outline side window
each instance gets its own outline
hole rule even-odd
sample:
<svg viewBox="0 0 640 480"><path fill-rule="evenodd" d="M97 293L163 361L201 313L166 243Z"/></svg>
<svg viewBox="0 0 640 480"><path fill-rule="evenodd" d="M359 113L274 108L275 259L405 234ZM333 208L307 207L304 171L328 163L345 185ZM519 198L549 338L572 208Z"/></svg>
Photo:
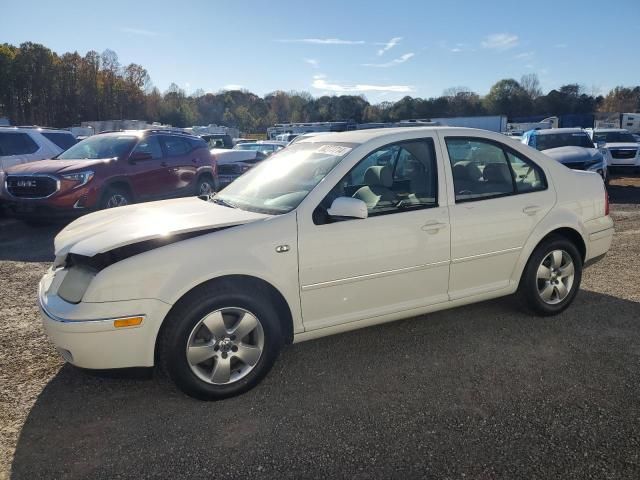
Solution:
<svg viewBox="0 0 640 480"><path fill-rule="evenodd" d="M401 212L419 208L437 207L437 166L434 145L432 139L420 139L387 146L373 152L361 160L338 184L321 204L325 208L330 207L332 201L339 196L348 196L362 200L367 204L369 216Z"/></svg>
<svg viewBox="0 0 640 480"><path fill-rule="evenodd" d="M542 190L546 189L546 183L544 175L540 167L510 151L507 151L507 156L516 181L516 188L518 193L523 193Z"/></svg>
<svg viewBox="0 0 640 480"><path fill-rule="evenodd" d="M191 149L190 145L183 139L178 137L172 136L164 136L163 139L168 156L171 157L179 156L187 154Z"/></svg>
<svg viewBox="0 0 640 480"><path fill-rule="evenodd" d="M26 133L14 132L0 132L0 155L4 156L19 155L25 155L35 153L39 148L35 141Z"/></svg>
<svg viewBox="0 0 640 480"><path fill-rule="evenodd" d="M77 143L76 139L73 135L69 133L55 132L48 132L44 131L40 133L46 138L51 141L57 146L63 150L63 151L68 149Z"/></svg>
<svg viewBox="0 0 640 480"><path fill-rule="evenodd" d="M480 139L456 138L445 138L451 164L456 202L469 201L514 194L514 180L512 172L503 149L494 144Z"/></svg>
<svg viewBox="0 0 640 480"><path fill-rule="evenodd" d="M152 159L159 159L163 157L163 153L157 136L148 136L140 141L133 151L135 153L143 153L150 154Z"/></svg>

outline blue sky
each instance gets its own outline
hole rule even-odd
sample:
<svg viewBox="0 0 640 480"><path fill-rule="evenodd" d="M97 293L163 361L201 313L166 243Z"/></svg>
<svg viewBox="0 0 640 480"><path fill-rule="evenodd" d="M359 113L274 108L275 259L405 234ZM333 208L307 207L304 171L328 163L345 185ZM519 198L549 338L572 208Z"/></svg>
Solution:
<svg viewBox="0 0 640 480"><path fill-rule="evenodd" d="M41 42L59 53L77 50L81 55L92 49L100 52L108 48L116 51L122 64L136 62L146 67L155 86L164 91L172 81L189 92L199 88L212 92L240 86L261 95L277 89L309 91L312 95L349 93L364 94L372 103L400 98L405 95L425 97L440 95L447 87L464 86L484 95L495 81L509 77L519 79L524 73L537 73L544 91L577 81L589 92L605 93L614 86L640 84L640 0L621 0L614 2L539 0L534 2L474 1L342 1L324 0L315 5L305 0L261 2L255 1L111 1L107 2L34 0L27 2L3 2L0 20L0 41L16 44L26 41Z"/></svg>

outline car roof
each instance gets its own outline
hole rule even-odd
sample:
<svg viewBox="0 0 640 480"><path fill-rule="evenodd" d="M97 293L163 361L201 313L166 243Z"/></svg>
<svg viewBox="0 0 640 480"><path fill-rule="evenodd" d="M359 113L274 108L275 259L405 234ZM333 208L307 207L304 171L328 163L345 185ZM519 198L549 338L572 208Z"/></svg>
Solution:
<svg viewBox="0 0 640 480"><path fill-rule="evenodd" d="M552 128L554 129L549 129L531 130L531 132L536 135L544 135L564 133L587 133L581 128Z"/></svg>
<svg viewBox="0 0 640 480"><path fill-rule="evenodd" d="M0 130L5 131L23 131L27 130L31 131L35 130L36 131L49 131L67 133L72 135L72 132L68 131L69 130L60 129L52 127L28 126L0 126Z"/></svg>
<svg viewBox="0 0 640 480"><path fill-rule="evenodd" d="M592 130L595 132L605 132L603 133L612 132L625 132L629 133L628 130L620 128L597 128Z"/></svg>
<svg viewBox="0 0 640 480"><path fill-rule="evenodd" d="M333 142L342 142L347 143L362 144L377 138L392 137L399 134L412 132L418 134L421 132L426 133L430 133L438 131L443 132L452 132L461 133L465 132L474 133L487 133L487 131L479 129L459 127L441 126L434 126L432 127L397 127L355 130L343 132L332 132L326 135L306 137L295 143Z"/></svg>

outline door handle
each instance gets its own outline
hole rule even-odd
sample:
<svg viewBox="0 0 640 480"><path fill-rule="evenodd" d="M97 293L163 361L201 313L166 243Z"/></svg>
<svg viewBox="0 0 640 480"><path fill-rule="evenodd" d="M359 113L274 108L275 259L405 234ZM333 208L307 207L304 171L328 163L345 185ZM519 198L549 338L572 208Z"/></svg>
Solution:
<svg viewBox="0 0 640 480"><path fill-rule="evenodd" d="M447 227L448 224L435 221L432 221L427 223L421 227L422 230L428 233L433 234L437 233L440 230Z"/></svg>
<svg viewBox="0 0 640 480"><path fill-rule="evenodd" d="M167 167L168 166L167 162L161 162L161 164L159 164L163 167Z"/></svg>
<svg viewBox="0 0 640 480"><path fill-rule="evenodd" d="M537 213L541 210L541 207L536 205L531 205L524 208L523 209L523 213L527 214L528 215L533 215Z"/></svg>

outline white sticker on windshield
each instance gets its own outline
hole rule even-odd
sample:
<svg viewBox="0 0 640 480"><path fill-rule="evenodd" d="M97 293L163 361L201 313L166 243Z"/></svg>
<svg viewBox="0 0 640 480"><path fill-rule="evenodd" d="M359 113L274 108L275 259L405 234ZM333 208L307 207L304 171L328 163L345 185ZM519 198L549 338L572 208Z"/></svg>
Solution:
<svg viewBox="0 0 640 480"><path fill-rule="evenodd" d="M353 148L343 146L326 144L321 146L314 151L317 153L321 153L334 156L343 156L350 152Z"/></svg>

